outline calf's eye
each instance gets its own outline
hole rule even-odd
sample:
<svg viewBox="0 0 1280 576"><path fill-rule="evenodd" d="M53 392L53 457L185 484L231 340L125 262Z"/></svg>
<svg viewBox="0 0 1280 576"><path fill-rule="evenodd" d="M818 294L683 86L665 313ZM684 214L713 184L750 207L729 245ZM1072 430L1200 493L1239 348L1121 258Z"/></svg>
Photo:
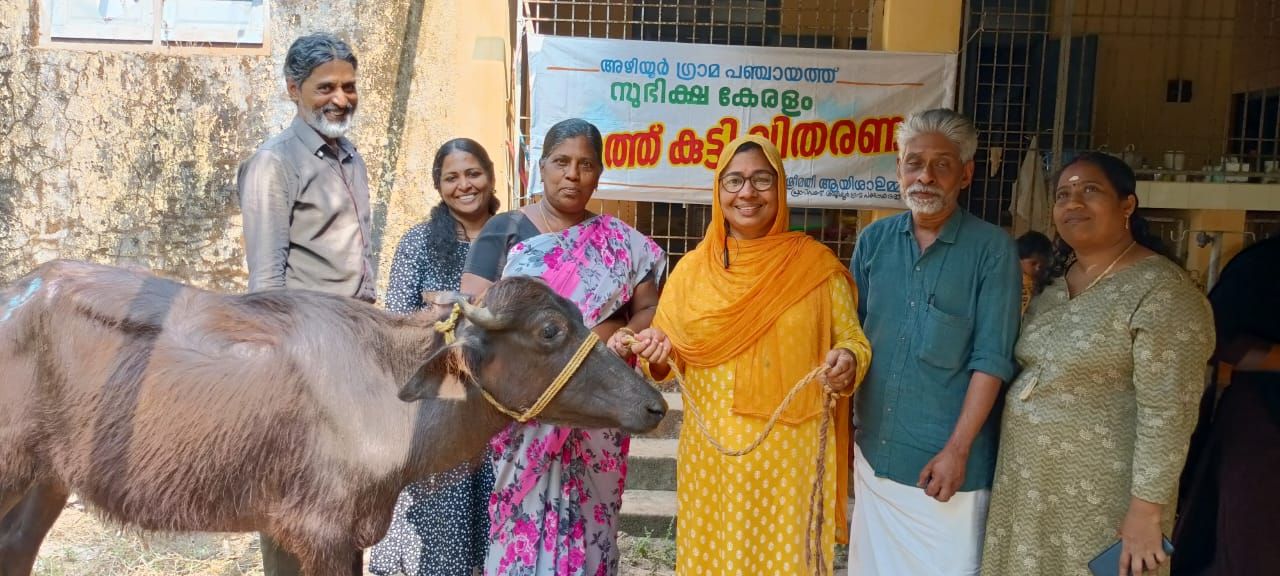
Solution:
<svg viewBox="0 0 1280 576"><path fill-rule="evenodd" d="M547 324L542 328L541 333L541 337L546 340L551 340L555 338L560 332L559 327L554 324Z"/></svg>

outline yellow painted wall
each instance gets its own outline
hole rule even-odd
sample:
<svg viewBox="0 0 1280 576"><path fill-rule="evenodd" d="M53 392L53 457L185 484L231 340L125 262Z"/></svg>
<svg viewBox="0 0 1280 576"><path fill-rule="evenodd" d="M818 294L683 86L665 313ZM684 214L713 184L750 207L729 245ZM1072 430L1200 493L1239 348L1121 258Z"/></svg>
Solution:
<svg viewBox="0 0 1280 576"><path fill-rule="evenodd" d="M871 43L872 49L889 51L955 53L959 50L964 4L962 0L877 0L872 8L876 21ZM873 221L898 214L904 210L882 209L859 211L860 226L864 226Z"/></svg>
<svg viewBox="0 0 1280 576"><path fill-rule="evenodd" d="M938 52L953 53L959 51L964 1L958 0L877 0L875 10L879 19L874 36L873 48L878 50L912 52Z"/></svg>
<svg viewBox="0 0 1280 576"><path fill-rule="evenodd" d="M232 291L244 289L245 270L234 172L239 162L291 121L296 107L287 99L281 66L289 44L299 34L328 29L351 43L359 58L360 105L352 138L367 161L375 210L375 242L380 243L380 272L385 280L396 241L407 227L423 217L435 200L429 166L437 145L456 135L474 136L499 157L507 141L503 65L490 61L474 62L474 39L479 36L508 36L507 2L491 0L366 0L272 2L266 48L250 50L52 44L42 38L42 0L0 0L0 70L8 74L0 87L0 284L9 282L44 261L57 257L148 266L163 274L209 288ZM499 165L499 185L504 187L508 177L505 165ZM466 21L466 26L440 25Z"/></svg>
<svg viewBox="0 0 1280 576"><path fill-rule="evenodd" d="M402 149L396 167L395 193L388 198L389 206L380 271L384 281L389 270L394 249L403 233L420 221L439 200L430 177L435 152L442 143L457 137L473 138L484 146L495 164L497 196L507 205L512 173L508 159L511 152L509 97L511 48L508 3L503 0L425 0L421 30L423 37L411 59L414 64L412 88L407 100ZM441 24L463 22L467 25Z"/></svg>

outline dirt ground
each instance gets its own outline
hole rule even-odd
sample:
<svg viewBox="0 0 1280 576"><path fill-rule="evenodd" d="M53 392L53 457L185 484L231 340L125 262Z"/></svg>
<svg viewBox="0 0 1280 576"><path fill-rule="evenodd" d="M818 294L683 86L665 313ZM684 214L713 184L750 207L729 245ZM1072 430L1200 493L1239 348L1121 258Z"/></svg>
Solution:
<svg viewBox="0 0 1280 576"><path fill-rule="evenodd" d="M36 576L264 576L256 534L172 534L144 533L107 524L73 504L66 508L44 542L35 567ZM619 534L619 546L622 552L622 563L619 576L674 576L675 545L670 539L641 537ZM835 576L844 576L846 572L847 550L841 547L837 552Z"/></svg>
<svg viewBox="0 0 1280 576"><path fill-rule="evenodd" d="M105 524L76 506L67 506L43 544L36 566L35 575L43 576L261 576L263 572L256 534L167 534L141 533ZM618 540L623 553L623 566L619 576L674 576L674 546L669 540L632 537L622 534Z"/></svg>

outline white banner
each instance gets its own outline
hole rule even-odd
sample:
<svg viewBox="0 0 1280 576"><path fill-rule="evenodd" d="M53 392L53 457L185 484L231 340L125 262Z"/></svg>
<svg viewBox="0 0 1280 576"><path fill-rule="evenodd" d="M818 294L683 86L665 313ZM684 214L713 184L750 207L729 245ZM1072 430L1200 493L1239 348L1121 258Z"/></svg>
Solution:
<svg viewBox="0 0 1280 576"><path fill-rule="evenodd" d="M605 167L596 198L623 200L710 203L714 167L725 144L744 132L765 135L778 146L786 165L790 206L842 208L902 207L895 172L894 128L909 112L953 105L957 66L955 55L791 48L726 46L530 35L528 39L532 121L528 170L531 192L540 193L538 166L543 139L551 125L568 118L582 118L595 124L605 136Z"/></svg>

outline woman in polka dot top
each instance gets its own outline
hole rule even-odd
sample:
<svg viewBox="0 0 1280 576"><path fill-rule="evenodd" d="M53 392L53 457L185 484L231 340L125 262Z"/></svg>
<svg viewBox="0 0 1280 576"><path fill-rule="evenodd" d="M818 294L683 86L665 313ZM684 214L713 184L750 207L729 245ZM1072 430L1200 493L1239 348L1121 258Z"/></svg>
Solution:
<svg viewBox="0 0 1280 576"><path fill-rule="evenodd" d="M394 257L386 299L387 310L408 315L430 304L431 292L456 292L471 242L499 207L494 192L494 166L483 146L472 140L460 137L445 143L436 154L431 175L443 201L433 208L428 219L409 230L401 240ZM469 576L483 563L488 531L487 503L494 481L488 457L449 472L430 477L405 488L396 504L392 524L384 540L372 549L369 570L379 576L402 574L409 576Z"/></svg>

